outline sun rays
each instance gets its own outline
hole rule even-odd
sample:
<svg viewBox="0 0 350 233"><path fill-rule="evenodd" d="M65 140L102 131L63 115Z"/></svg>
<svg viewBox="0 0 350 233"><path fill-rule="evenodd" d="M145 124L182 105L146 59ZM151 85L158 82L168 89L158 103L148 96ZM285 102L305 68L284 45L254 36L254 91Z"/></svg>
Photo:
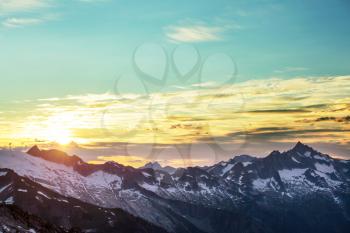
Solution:
<svg viewBox="0 0 350 233"><path fill-rule="evenodd" d="M11 114L7 115L6 111L1 113L0 123L3 127L1 143L6 146L10 142L19 144L29 140L36 140L44 143L55 142L61 144L67 144L72 141L82 144L91 145L98 143L118 142L125 143L176 144L214 143L220 145L243 143L247 140L252 143L259 142L294 142L296 137L308 143L324 142L348 145L350 140L349 134L345 133L349 130L350 102L350 77L346 76L334 77L297 78L288 80L274 79L249 81L228 86L219 90L214 88L184 90L168 93L153 93L147 98L140 95L132 95L129 99L111 94L73 96L28 102L22 104L30 105L32 110L26 114L18 109L14 124L6 124L10 119ZM276 126L281 126L285 129L276 130ZM272 131L266 129L274 127Z"/></svg>

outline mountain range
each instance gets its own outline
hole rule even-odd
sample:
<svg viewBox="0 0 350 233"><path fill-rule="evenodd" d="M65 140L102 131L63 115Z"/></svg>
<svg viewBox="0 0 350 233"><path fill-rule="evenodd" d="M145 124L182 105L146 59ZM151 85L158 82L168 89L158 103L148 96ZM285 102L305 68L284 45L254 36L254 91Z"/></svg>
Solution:
<svg viewBox="0 0 350 233"><path fill-rule="evenodd" d="M77 156L71 156L59 150L41 150L36 145L27 152L0 150L0 211L4 217L0 217L0 232L15 228L19 232L132 232L208 233L253 232L285 232L347 232L350 227L350 161L331 157L299 142L293 148L284 152L274 151L265 157L259 158L246 155L237 156L227 161L223 161L211 166L180 168L162 167L157 163L150 163L138 169L113 162L97 165L87 163Z"/></svg>

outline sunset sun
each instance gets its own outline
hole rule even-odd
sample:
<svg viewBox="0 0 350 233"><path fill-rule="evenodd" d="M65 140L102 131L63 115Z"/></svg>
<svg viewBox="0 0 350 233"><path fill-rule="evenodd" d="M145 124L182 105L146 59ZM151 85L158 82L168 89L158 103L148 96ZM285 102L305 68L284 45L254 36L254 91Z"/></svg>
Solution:
<svg viewBox="0 0 350 233"><path fill-rule="evenodd" d="M59 143L59 144L64 145L69 144L73 139L71 135L71 133L69 129L63 129L52 127L54 128L49 128L46 133L47 137L46 140Z"/></svg>

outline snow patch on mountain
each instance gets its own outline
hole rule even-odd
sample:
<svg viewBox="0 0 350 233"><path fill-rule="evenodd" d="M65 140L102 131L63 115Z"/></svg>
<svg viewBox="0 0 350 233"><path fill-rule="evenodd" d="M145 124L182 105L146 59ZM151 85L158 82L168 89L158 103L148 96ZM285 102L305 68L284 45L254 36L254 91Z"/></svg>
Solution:
<svg viewBox="0 0 350 233"><path fill-rule="evenodd" d="M141 187L145 189L150 191L155 192L158 190L158 186L157 185L153 185L146 183L142 183L144 184L139 184Z"/></svg>
<svg viewBox="0 0 350 233"><path fill-rule="evenodd" d="M253 163L251 162L244 162L242 163L245 168L247 166Z"/></svg>
<svg viewBox="0 0 350 233"><path fill-rule="evenodd" d="M226 173L232 169L235 164L229 164L225 165L225 166L222 170L221 174L222 176L226 174Z"/></svg>
<svg viewBox="0 0 350 233"><path fill-rule="evenodd" d="M146 177L152 177L152 175L148 173L144 172L141 173Z"/></svg>
<svg viewBox="0 0 350 233"><path fill-rule="evenodd" d="M42 196L46 198L47 199L51 199L51 197L50 197L44 193L40 191L37 192L37 193Z"/></svg>
<svg viewBox="0 0 350 233"><path fill-rule="evenodd" d="M333 166L334 165L322 164L317 162L316 164L315 162L315 166L318 171L325 173L331 173L335 172L335 170Z"/></svg>
<svg viewBox="0 0 350 233"><path fill-rule="evenodd" d="M257 190L263 191L264 190L267 188L268 184L270 181L270 179L265 179L257 178L259 179L255 179L252 183L253 187Z"/></svg>
<svg viewBox="0 0 350 233"><path fill-rule="evenodd" d="M14 204L14 199L12 196L10 197L5 200L5 204L10 205Z"/></svg>
<svg viewBox="0 0 350 233"><path fill-rule="evenodd" d="M321 156L317 154L315 155L314 156L315 159L324 161L328 162L330 160L326 157Z"/></svg>
<svg viewBox="0 0 350 233"><path fill-rule="evenodd" d="M293 161L297 163L302 163L296 159L292 156L293 157L291 157Z"/></svg>
<svg viewBox="0 0 350 233"><path fill-rule="evenodd" d="M1 193L11 186L13 184L11 183L9 184L4 186L0 188L0 193Z"/></svg>
<svg viewBox="0 0 350 233"><path fill-rule="evenodd" d="M0 172L0 178L2 176L6 176L7 174L7 172Z"/></svg>
<svg viewBox="0 0 350 233"><path fill-rule="evenodd" d="M301 177L304 173L306 170L307 169L302 169L297 168L293 169L284 169L279 171L279 174L282 180L285 181L289 181L293 180L298 177Z"/></svg>

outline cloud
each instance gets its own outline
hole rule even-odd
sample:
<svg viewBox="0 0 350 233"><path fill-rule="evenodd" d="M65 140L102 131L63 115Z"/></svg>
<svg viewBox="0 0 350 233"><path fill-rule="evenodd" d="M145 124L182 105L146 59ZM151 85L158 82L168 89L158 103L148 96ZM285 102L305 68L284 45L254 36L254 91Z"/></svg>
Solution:
<svg viewBox="0 0 350 233"><path fill-rule="evenodd" d="M205 82L192 84L193 87L212 87L218 84L214 83L216 82L209 81L207 82Z"/></svg>
<svg viewBox="0 0 350 233"><path fill-rule="evenodd" d="M51 2L50 0L1 0L0 3L0 14L7 13L20 12L25 11L29 11L49 6Z"/></svg>
<svg viewBox="0 0 350 233"><path fill-rule="evenodd" d="M198 141L208 143L218 142L225 143L233 144L237 139L244 139L246 146L250 147L247 145L268 144L272 145L282 143L292 143L297 141L301 141L306 142L309 144L322 142L325 143L330 143L339 144L344 138L343 134L350 132L350 129L324 128L315 128L309 127L309 129L300 128L294 127L268 127L262 128L252 129L248 131L237 131L229 133L223 136L217 137L213 140L212 138L205 137L198 139Z"/></svg>
<svg viewBox="0 0 350 233"><path fill-rule="evenodd" d="M166 37L171 41L176 42L202 42L215 41L222 40L222 35L221 33L225 31L225 27L213 26L209 26L202 24L191 24L193 25L171 26L165 28Z"/></svg>
<svg viewBox="0 0 350 233"><path fill-rule="evenodd" d="M246 112L248 113L257 113L268 114L272 114L276 113L274 114L289 113L302 113L311 112L305 109L270 109L272 110L268 109L264 109L262 110L254 110Z"/></svg>
<svg viewBox="0 0 350 233"><path fill-rule="evenodd" d="M112 161L116 162L123 165L136 167L140 167L146 164L147 163L151 161L149 160L148 160L143 157L138 156L118 155L110 156L98 156L96 160L92 160L88 161L89 163L94 164L104 164L105 162Z"/></svg>
<svg viewBox="0 0 350 233"><path fill-rule="evenodd" d="M334 117L320 117L315 120L316 122L323 121L327 121L336 120L336 118Z"/></svg>
<svg viewBox="0 0 350 233"><path fill-rule="evenodd" d="M163 28L165 33L166 38L171 42L190 42L188 43L218 41L219 41L224 39L225 33L231 30L239 30L245 28L233 21L234 20L223 17L218 16L210 21L210 23L198 20L188 19L183 20L175 24L169 25Z"/></svg>
<svg viewBox="0 0 350 233"><path fill-rule="evenodd" d="M339 119L339 122L345 122L349 123L350 121L350 114L349 116L343 117Z"/></svg>
<svg viewBox="0 0 350 233"><path fill-rule="evenodd" d="M282 69L276 70L273 72L278 73L289 73L296 72L305 71L309 69L305 67L285 67Z"/></svg>
<svg viewBox="0 0 350 233"><path fill-rule="evenodd" d="M349 123L350 121L350 114L349 116L339 117L327 116L319 117L315 119L307 119L300 121L302 122L306 122L310 123L315 122L331 122L331 121L343 123Z"/></svg>
<svg viewBox="0 0 350 233"><path fill-rule="evenodd" d="M53 6L53 0L2 0L0 3L0 16L2 16L2 21L1 23L3 27L12 28L17 28L27 26L37 25L47 21L55 20L59 18L59 14L55 13L46 12L46 8Z"/></svg>
<svg viewBox="0 0 350 233"><path fill-rule="evenodd" d="M141 95L129 95L133 98L123 98L110 93L100 94L91 94L39 100L30 102L14 103L12 111L3 109L0 120L2 141L16 139L19 144L30 139L48 140L54 139L67 141L71 139L90 148L117 148L129 144L160 145L166 146L204 143L229 148L224 151L229 151L233 145L241 145L267 142L278 143L291 143L303 138L305 143L327 143L340 144L350 141L350 134L343 132L349 132L350 128L350 76L337 76L333 77L301 77L290 79L276 79L252 80L220 87L195 89L187 89L170 92L152 93L147 99ZM112 155L124 155L124 151L114 151ZM129 154L141 156L139 152Z"/></svg>
<svg viewBox="0 0 350 233"><path fill-rule="evenodd" d="M311 129L284 128L277 128L270 130L264 130L263 128L259 129L255 129L250 132L235 132L228 136L235 136L245 134L249 137L249 140L260 140L265 142L270 141L278 141L282 138L289 138L293 140L291 141L296 141L296 139L313 139L316 134L319 138L324 137L327 139L332 138L332 136L336 136L346 132L350 132L350 130L342 129L329 128Z"/></svg>
<svg viewBox="0 0 350 233"><path fill-rule="evenodd" d="M43 21L42 19L34 18L9 18L2 22L2 25L9 28L13 28L26 26L35 25L42 23Z"/></svg>
<svg viewBox="0 0 350 233"><path fill-rule="evenodd" d="M104 2L111 1L109 0L78 0L78 1L86 3L95 3Z"/></svg>
<svg viewBox="0 0 350 233"><path fill-rule="evenodd" d="M6 18L2 23L3 26L9 28L18 28L27 26L31 26L40 24L49 21L56 20L60 17L59 16L58 14L47 14L40 17L16 17Z"/></svg>

